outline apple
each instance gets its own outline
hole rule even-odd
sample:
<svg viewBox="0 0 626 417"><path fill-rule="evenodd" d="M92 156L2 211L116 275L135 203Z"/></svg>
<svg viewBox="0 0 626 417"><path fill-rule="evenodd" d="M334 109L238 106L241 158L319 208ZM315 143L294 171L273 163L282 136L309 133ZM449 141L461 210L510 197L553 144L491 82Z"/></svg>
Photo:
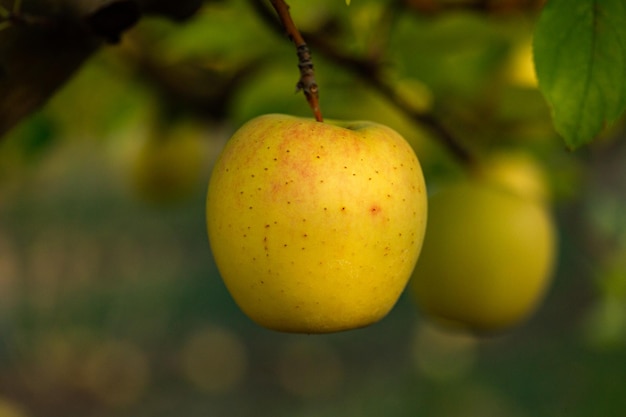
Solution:
<svg viewBox="0 0 626 417"><path fill-rule="evenodd" d="M325 333L363 327L379 321L390 311L406 286L419 255L425 231L427 212L426 188L420 164L410 145L393 129L371 122L317 122L313 120L277 114L270 114L254 118L242 126L227 143L214 167L208 187L206 214L208 235L215 262L225 284L236 303L252 320L265 327L284 332Z"/></svg>
<svg viewBox="0 0 626 417"><path fill-rule="evenodd" d="M483 182L488 183L530 199L534 199L539 202L549 203L551 195L546 174L541 166L531 154L520 151L497 151L487 156L481 163L474 167L472 174Z"/></svg>
<svg viewBox="0 0 626 417"><path fill-rule="evenodd" d="M532 44L532 37L528 37L515 45L514 46L506 68L508 77L511 84L522 88L535 89L537 88L538 84L534 63Z"/></svg>
<svg viewBox="0 0 626 417"><path fill-rule="evenodd" d="M477 177L443 188L429 199L429 223L423 249L410 283L410 291L423 313L438 322L480 333L494 333L518 325L533 313L542 299L551 281L556 249L555 227L547 205L541 201L517 190L511 190L501 186L507 182L494 183ZM515 184L527 184L523 180Z"/></svg>
<svg viewBox="0 0 626 417"><path fill-rule="evenodd" d="M176 123L152 134L147 136L135 152L130 171L133 189L139 197L148 202L159 204L166 204L179 202L193 194L202 177L206 152L206 141L202 137L202 127L196 123L184 121Z"/></svg>

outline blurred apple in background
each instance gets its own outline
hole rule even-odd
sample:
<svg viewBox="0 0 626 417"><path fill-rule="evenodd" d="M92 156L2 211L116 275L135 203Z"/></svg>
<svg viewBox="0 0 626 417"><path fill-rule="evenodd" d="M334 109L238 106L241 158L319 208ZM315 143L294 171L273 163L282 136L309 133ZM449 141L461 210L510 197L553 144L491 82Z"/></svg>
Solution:
<svg viewBox="0 0 626 417"><path fill-rule="evenodd" d="M148 135L136 150L131 167L131 176L133 188L139 197L149 202L162 204L179 202L189 196L200 185L204 168L207 164L207 151L208 141L202 136L206 135L205 128L200 124L189 121L181 121L168 126L156 127L154 134Z"/></svg>
<svg viewBox="0 0 626 417"><path fill-rule="evenodd" d="M532 46L532 37L528 37L518 43L514 46L508 62L507 74L510 81L513 85L524 88L535 89L538 87L538 83L535 70Z"/></svg>
<svg viewBox="0 0 626 417"><path fill-rule="evenodd" d="M494 157L495 165L491 168L488 161L485 168L469 179L442 188L429 199L429 223L422 254L412 277L411 291L421 311L436 321L481 332L497 332L519 324L536 310L550 283L556 256L556 235L554 223L545 201L536 197L545 195L545 186L536 182L539 177L527 164L510 163L508 167L499 165L510 157ZM517 156L511 156L511 161L520 161Z"/></svg>
<svg viewBox="0 0 626 417"><path fill-rule="evenodd" d="M551 192L546 174L541 166L533 156L527 152L517 151L500 151L492 153L485 157L483 161L475 166L472 175L484 182L518 194L523 197L535 200L541 202L549 203L551 199Z"/></svg>

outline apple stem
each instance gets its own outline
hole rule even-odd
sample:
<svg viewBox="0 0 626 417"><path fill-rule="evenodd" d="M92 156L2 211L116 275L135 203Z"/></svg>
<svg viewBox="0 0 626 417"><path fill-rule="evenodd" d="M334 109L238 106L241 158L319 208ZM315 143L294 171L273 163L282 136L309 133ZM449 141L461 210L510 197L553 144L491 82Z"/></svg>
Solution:
<svg viewBox="0 0 626 417"><path fill-rule="evenodd" d="M315 79L314 68L309 49L301 34L295 25L291 17L288 4L283 0L271 0L272 5L276 11L289 37L294 43L297 49L298 65L300 72L300 78L296 86L296 91L303 91L306 99L314 114L315 118L318 122L323 122L323 118L321 112L319 104L319 89Z"/></svg>

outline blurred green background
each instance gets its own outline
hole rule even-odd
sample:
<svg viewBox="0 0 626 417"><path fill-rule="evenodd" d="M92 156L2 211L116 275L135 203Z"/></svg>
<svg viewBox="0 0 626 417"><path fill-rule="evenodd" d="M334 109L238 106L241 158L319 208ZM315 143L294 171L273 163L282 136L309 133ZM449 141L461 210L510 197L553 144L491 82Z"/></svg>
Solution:
<svg viewBox="0 0 626 417"><path fill-rule="evenodd" d="M380 77L415 110L431 112L446 121L463 143L479 154L497 149L530 151L547 170L560 241L559 258L553 283L544 303L528 322L499 336L481 337L439 329L420 316L409 295L404 295L387 318L369 328L321 336L279 334L256 326L241 313L224 288L212 260L205 229L204 202L211 165L225 141L240 124L257 115L276 112L311 116L303 97L293 93L298 76L294 46L274 31L250 2L233 0L207 3L191 20L179 24L148 18L126 34L121 44L103 47L43 109L22 122L0 141L0 417L59 416L274 416L388 416L489 417L620 416L626 408L626 187L626 127L620 123L588 147L571 154L553 131L548 110L532 79L529 43L536 11L524 1L508 1L481 12L459 7L429 8L438 2L354 0L349 8L341 0L289 1L298 26L347 55L380 64ZM313 50L325 118L377 120L398 130L415 146L430 188L458 175L462 168L427 130L412 120L326 50Z"/></svg>

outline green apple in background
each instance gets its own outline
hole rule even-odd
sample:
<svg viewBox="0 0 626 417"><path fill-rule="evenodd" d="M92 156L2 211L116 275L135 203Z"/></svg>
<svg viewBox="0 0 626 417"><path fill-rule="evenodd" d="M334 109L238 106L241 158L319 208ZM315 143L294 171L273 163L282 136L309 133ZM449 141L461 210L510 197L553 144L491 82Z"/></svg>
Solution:
<svg viewBox="0 0 626 417"><path fill-rule="evenodd" d="M215 166L209 183L206 209L208 236L216 264L226 286L241 309L258 324L278 331L310 333L325 333L362 327L378 321L390 311L407 284L420 252L426 225L427 203L425 184L420 164L410 145L392 129L370 122L319 122L309 119L273 114L255 118L241 127L227 143Z"/></svg>
<svg viewBox="0 0 626 417"><path fill-rule="evenodd" d="M537 182L536 172L516 157L511 157L510 161L516 161L504 169L501 163L509 158L499 156L492 159L498 165L480 170L476 176L459 183L442 188L429 199L429 223L422 253L411 280L410 289L419 307L425 315L438 321L478 332L497 332L520 323L535 311L551 281L556 249L556 240L554 224L548 207L541 197L545 191Z"/></svg>

